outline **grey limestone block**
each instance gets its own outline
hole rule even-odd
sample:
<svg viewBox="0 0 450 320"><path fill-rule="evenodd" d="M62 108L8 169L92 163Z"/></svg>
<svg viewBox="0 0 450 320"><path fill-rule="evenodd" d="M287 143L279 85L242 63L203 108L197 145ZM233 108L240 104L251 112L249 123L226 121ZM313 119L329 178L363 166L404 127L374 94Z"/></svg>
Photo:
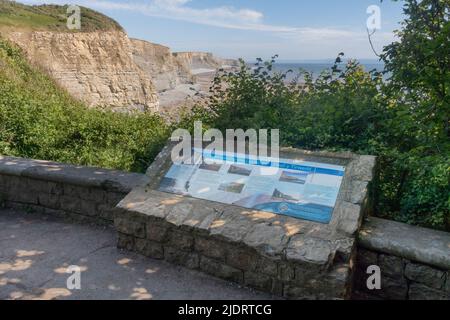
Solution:
<svg viewBox="0 0 450 320"><path fill-rule="evenodd" d="M200 260L200 269L205 272L223 279L233 281L239 283L243 283L243 272L240 270L227 265L221 262L202 256Z"/></svg>
<svg viewBox="0 0 450 320"><path fill-rule="evenodd" d="M411 263L407 263L405 270L405 274L406 278L415 282L421 283L431 288L438 289L444 289L446 277L446 273L440 270L421 264Z"/></svg>
<svg viewBox="0 0 450 320"><path fill-rule="evenodd" d="M409 290L409 299L412 300L450 300L450 296L445 292L442 290L437 290L429 287L423 284L417 283L411 283Z"/></svg>
<svg viewBox="0 0 450 320"><path fill-rule="evenodd" d="M125 217L116 218L118 217L116 217L114 221L116 230L121 233L129 235L138 238L145 238L146 234L145 225L146 224L138 221L134 221Z"/></svg>

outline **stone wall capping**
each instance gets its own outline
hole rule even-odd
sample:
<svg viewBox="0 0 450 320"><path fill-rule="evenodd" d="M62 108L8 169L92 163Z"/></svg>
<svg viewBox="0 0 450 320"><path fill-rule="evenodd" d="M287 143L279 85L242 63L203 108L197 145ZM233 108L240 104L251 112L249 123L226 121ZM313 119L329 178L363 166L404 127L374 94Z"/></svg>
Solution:
<svg viewBox="0 0 450 320"><path fill-rule="evenodd" d="M385 253L439 268L445 270L450 270L450 234L445 232L429 229L419 227L374 217L371 217L366 219L364 224L358 235L358 240L359 246L373 251Z"/></svg>
<svg viewBox="0 0 450 320"><path fill-rule="evenodd" d="M12 157L0 156L0 202L4 205L21 208L28 211L45 213L65 218L72 221L92 223L102 225L111 225L114 219L114 215L121 210L114 207L142 180L145 175L91 167L76 166L47 161L35 160Z"/></svg>
<svg viewBox="0 0 450 320"><path fill-rule="evenodd" d="M58 183L68 184L86 187L93 187L121 193L127 193L140 183L144 175L122 172L113 170L64 164L54 162L38 160L34 160L12 157L0 156L0 174L8 175L12 176L25 177L37 180L50 181Z"/></svg>

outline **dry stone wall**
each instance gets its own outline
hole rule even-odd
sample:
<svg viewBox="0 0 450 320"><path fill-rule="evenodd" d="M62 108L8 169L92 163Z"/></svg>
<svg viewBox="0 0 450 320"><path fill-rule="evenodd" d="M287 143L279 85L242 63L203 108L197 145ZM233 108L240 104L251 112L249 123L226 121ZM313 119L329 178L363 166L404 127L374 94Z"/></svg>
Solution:
<svg viewBox="0 0 450 320"><path fill-rule="evenodd" d="M119 234L118 247L136 252L155 259L162 259L192 269L199 270L217 277L280 296L295 299L344 299L349 297L351 292L351 257L354 246L354 240L342 234L334 234L329 226L263 212L254 211L195 199L188 199L156 191L141 189L135 189L119 206L115 220L115 227Z"/></svg>
<svg viewBox="0 0 450 320"><path fill-rule="evenodd" d="M105 225L112 225L115 207L126 195L141 180L143 175L88 167L74 166L50 162L0 156L0 201L1 205L29 211L56 215L73 220Z"/></svg>
<svg viewBox="0 0 450 320"><path fill-rule="evenodd" d="M443 232L421 228L400 223L371 217L365 221L359 236L354 299L429 300L450 300L450 234ZM366 283L368 277L367 268L374 265L380 267L381 273L381 290L369 290Z"/></svg>
<svg viewBox="0 0 450 320"><path fill-rule="evenodd" d="M201 200L195 201L155 191L138 190L149 178L143 175L103 169L69 165L52 162L0 156L0 202L1 206L16 207L31 212L52 214L73 220L101 224L112 224L114 219L118 234L118 247L135 251L152 258L163 259L225 279L288 298L323 299L330 298L422 300L427 299L450 300L450 234L372 217L365 219L356 239L346 236L339 223L334 231L327 226L267 213L248 211L244 213L238 207L230 207ZM350 204L365 203L363 195L350 191L371 174L358 164L353 172L354 183L349 183L342 199L349 202L343 216L352 217ZM378 265L381 270L381 290L368 290L367 285L367 266ZM163 160L159 157L149 171L161 170ZM359 221L353 219L354 227L346 231L354 233ZM120 201L127 196L129 201ZM369 159L363 158L362 163Z"/></svg>

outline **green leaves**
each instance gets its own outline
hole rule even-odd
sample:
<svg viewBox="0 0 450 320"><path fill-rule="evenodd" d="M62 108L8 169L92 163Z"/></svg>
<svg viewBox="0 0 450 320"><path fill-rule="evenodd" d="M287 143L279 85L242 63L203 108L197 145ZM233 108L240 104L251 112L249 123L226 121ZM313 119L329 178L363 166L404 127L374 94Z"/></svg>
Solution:
<svg viewBox="0 0 450 320"><path fill-rule="evenodd" d="M386 72L391 72L391 82L383 82L381 73L374 70L367 73L356 60L343 64L343 53L338 54L334 65L316 78L308 72L300 71L294 82L285 83L286 74L273 73L274 58L269 61L258 60L253 69L241 62L241 68L236 72L223 72L217 76L211 91L212 96L208 102L209 109L206 116L199 111L196 116L207 121L209 125L223 130L227 128L269 128L280 129L282 145L310 149L349 150L360 153L378 155L379 166L374 187L375 204L378 215L406 222L439 228L450 228L450 194L449 141L443 130L443 125L448 116L443 110L449 106L448 66L443 72L438 59L448 59L449 55L435 57L436 52L445 49L435 43L426 45L428 37L416 33L407 23L401 33L405 34L406 43L395 43L385 48L384 55L390 58ZM445 80L446 96L442 99L434 90L442 84L441 80ZM435 39L443 39L441 34Z"/></svg>
<svg viewBox="0 0 450 320"><path fill-rule="evenodd" d="M15 47L0 39L0 62L4 66L0 71L0 154L10 155L88 165L144 172L165 142L169 134L168 127L159 116L147 114L129 115L89 109L72 98L45 75L29 66Z"/></svg>

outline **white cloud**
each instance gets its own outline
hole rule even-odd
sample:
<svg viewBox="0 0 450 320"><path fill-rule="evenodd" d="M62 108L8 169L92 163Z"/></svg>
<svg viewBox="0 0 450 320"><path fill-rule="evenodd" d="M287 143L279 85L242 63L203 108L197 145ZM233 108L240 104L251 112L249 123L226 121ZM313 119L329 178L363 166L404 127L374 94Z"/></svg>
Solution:
<svg viewBox="0 0 450 320"><path fill-rule="evenodd" d="M95 9L120 10L124 10L136 12L149 16L159 17L218 27L233 29L258 31L279 33L304 34L327 34L331 35L345 33L346 31L323 28L316 29L306 28L299 28L287 26L267 24L264 23L264 13L251 9L240 9L224 6L201 9L190 7L188 4L193 0L155 0L135 2L123 1L97 0L76 0L77 4ZM68 0L50 0L46 1L34 0L23 0L23 2L34 4L43 3L66 4Z"/></svg>
<svg viewBox="0 0 450 320"><path fill-rule="evenodd" d="M77 4L95 9L124 10L138 12L148 16L160 17L169 19L180 20L194 23L226 28L255 30L264 29L278 31L289 30L284 27L271 26L267 26L262 23L264 16L261 12L249 9L239 9L224 6L201 9L193 8L188 5L191 0L156 0L135 2L123 1L93 0L77 0ZM46 1L34 0L23 0L23 2L30 4L52 3L55 4L66 4L68 0L50 0Z"/></svg>
<svg viewBox="0 0 450 320"><path fill-rule="evenodd" d="M147 16L176 20L216 27L239 30L244 30L269 33L275 36L286 45L301 47L304 53L308 52L308 56L315 57L313 51L321 53L325 51L337 52L342 51L346 48L352 52L358 52L358 56L368 56L372 54L368 44L367 35L362 25L361 30L353 30L331 27L312 28L308 27L296 27L264 23L264 14L257 10L224 6L205 8L197 8L189 4L194 0L143 0L125 1L119 0L115 1L109 0L74 0L77 4L99 10L117 10L128 11L143 14ZM379 32L374 39L375 43L379 48L393 40L393 34L388 32L383 33ZM22 0L23 2L31 4L51 3L56 4L65 4L72 0Z"/></svg>

